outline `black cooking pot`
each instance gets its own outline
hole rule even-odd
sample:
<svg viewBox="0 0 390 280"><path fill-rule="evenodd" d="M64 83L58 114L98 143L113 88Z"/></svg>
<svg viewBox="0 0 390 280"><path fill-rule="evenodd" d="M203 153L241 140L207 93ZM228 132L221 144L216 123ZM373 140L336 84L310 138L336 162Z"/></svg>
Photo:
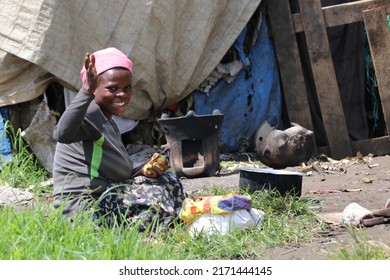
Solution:
<svg viewBox="0 0 390 280"><path fill-rule="evenodd" d="M241 168L240 171L240 177L239 184L240 188L249 188L249 192L252 193L256 191L269 190L277 190L282 195L288 194L299 197L301 196L302 186L302 177L306 175L303 173L284 170L267 169L257 168Z"/></svg>

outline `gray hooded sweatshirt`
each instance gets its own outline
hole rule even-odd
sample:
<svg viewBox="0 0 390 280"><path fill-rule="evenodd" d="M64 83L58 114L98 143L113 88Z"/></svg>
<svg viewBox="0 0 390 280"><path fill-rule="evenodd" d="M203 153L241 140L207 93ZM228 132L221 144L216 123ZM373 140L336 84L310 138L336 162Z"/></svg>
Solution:
<svg viewBox="0 0 390 280"><path fill-rule="evenodd" d="M95 103L93 95L88 95L80 91L62 115L54 131L54 138L57 142L53 166L53 178L54 188L53 192L54 206L57 208L65 202L63 211L66 216L70 217L85 207L96 199L111 186L116 183L120 183L130 178L133 171L133 164L122 141L121 136L114 122L106 118L99 106Z"/></svg>

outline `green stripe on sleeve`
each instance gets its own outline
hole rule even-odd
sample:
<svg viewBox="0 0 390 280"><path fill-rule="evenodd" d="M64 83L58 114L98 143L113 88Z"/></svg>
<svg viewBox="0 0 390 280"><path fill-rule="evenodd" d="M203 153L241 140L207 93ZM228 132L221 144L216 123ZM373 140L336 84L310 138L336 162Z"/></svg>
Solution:
<svg viewBox="0 0 390 280"><path fill-rule="evenodd" d="M103 152L102 146L104 141L104 136L100 136L102 137L95 141L94 142L93 151L92 155L91 168L90 172L91 180L99 176L99 174L98 170L100 166L102 160Z"/></svg>

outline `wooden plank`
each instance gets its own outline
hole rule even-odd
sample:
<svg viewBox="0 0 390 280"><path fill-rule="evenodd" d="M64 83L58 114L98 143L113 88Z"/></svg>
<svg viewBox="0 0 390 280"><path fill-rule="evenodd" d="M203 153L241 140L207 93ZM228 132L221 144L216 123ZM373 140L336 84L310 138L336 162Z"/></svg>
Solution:
<svg viewBox="0 0 390 280"><path fill-rule="evenodd" d="M390 132L390 33L387 22L387 12L385 7L364 11L363 13L369 45L378 86L379 94L381 100L384 117L386 124L387 131Z"/></svg>
<svg viewBox="0 0 390 280"><path fill-rule="evenodd" d="M382 156L390 154L390 142L388 136L384 136L375 138L370 139L366 139L357 141L351 141L352 151L352 156L354 156L359 152L360 152L364 155L372 154L375 156ZM318 155L323 154L330 156L330 151L328 146L320 146L322 147L318 147ZM316 156L317 154L313 155Z"/></svg>
<svg viewBox="0 0 390 280"><path fill-rule="evenodd" d="M269 15L270 25L279 66L280 75L282 82L283 91L286 102L287 111L290 121L298 124L314 132L310 111L306 88L295 35L291 19L291 12L288 0L266 0L266 7Z"/></svg>
<svg viewBox="0 0 390 280"><path fill-rule="evenodd" d="M328 39L320 0L300 0L298 1L302 19L312 70L323 121L332 158L341 158L352 155L352 151L343 110L337 82Z"/></svg>
<svg viewBox="0 0 390 280"><path fill-rule="evenodd" d="M360 21L363 21L363 15L362 11L365 10L386 6L387 14L390 14L390 0L365 0L363 1L350 2L342 4L323 7L322 9L326 27L332 27L340 25L348 24ZM303 32L303 27L300 13L296 13L292 15L294 28L295 32Z"/></svg>
<svg viewBox="0 0 390 280"><path fill-rule="evenodd" d="M353 154L356 155L357 152L361 152L363 155L372 154L375 156L381 156L385 155L390 154L390 142L388 136L382 136L384 137L379 137L371 139L361 140L357 141L353 141L351 142Z"/></svg>

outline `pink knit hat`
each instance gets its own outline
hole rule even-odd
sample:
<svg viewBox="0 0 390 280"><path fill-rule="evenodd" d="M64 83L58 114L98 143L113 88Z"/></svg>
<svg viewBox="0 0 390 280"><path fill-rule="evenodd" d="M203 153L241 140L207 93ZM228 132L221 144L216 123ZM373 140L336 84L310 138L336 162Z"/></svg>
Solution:
<svg viewBox="0 0 390 280"><path fill-rule="evenodd" d="M117 67L122 67L128 69L132 74L132 62L123 52L113 47L100 50L93 53L95 57L95 65L98 75L110 69ZM84 65L80 73L83 84L87 83L86 82L86 70Z"/></svg>

